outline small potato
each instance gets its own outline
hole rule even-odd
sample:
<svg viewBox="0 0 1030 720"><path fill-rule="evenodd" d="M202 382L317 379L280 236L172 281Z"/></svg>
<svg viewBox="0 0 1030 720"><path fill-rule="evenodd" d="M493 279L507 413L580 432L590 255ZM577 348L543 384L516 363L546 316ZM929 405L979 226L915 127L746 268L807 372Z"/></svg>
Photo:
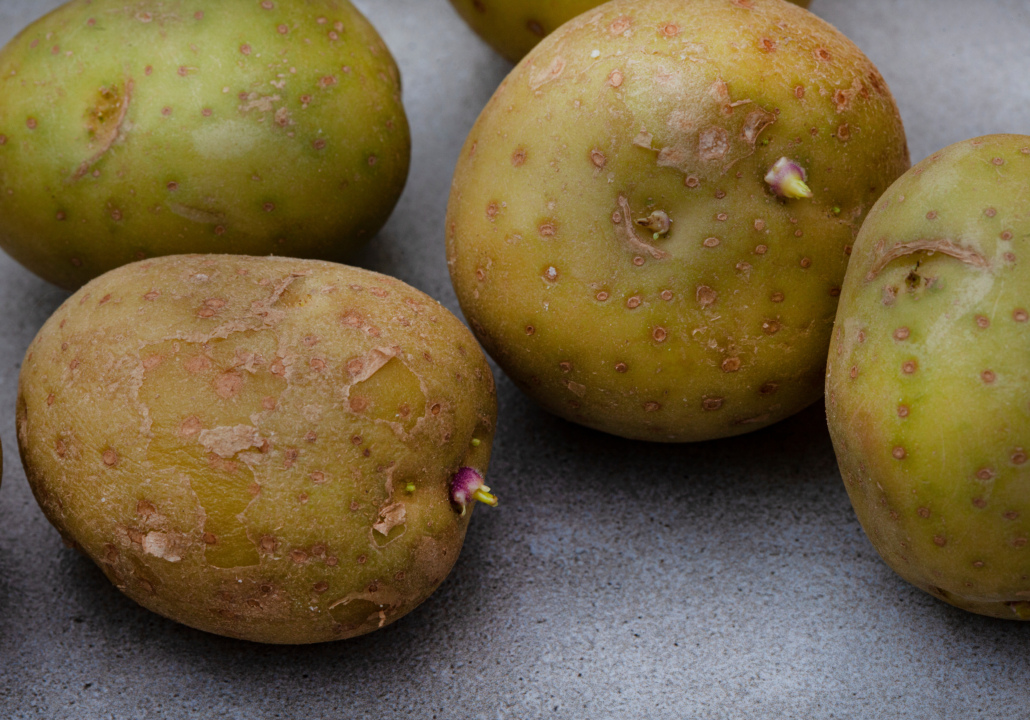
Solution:
<svg viewBox="0 0 1030 720"><path fill-rule="evenodd" d="M73 0L20 32L0 53L0 247L37 275L70 290L116 267L145 258L186 253L226 252L249 255L282 255L338 261L349 257L385 224L403 189L409 169L410 140L397 65L375 28L346 0L221 0L213 2L178 0Z"/></svg>
<svg viewBox="0 0 1030 720"><path fill-rule="evenodd" d="M379 274L318 261L232 256L175 256L124 266L90 283L63 304L32 343L21 372L17 416L19 443L27 476L44 513L66 539L95 561L119 589L150 610L205 631L258 642L312 643L356 636L394 622L427 598L449 573L461 548L474 499L496 502L483 485L497 414L492 373L470 332L440 304L409 286Z"/></svg>
<svg viewBox="0 0 1030 720"><path fill-rule="evenodd" d="M544 37L566 22L603 4L607 0L450 0L456 10L481 38L509 61L518 62ZM795 4L807 8L811 0L789 0Z"/></svg>

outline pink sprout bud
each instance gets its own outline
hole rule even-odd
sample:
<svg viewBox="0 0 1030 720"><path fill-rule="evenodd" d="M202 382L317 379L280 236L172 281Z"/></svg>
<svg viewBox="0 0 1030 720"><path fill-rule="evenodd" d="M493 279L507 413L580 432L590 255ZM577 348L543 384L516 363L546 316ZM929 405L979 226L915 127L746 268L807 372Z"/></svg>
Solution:
<svg viewBox="0 0 1030 720"><path fill-rule="evenodd" d="M806 183L807 179L807 174L804 168L794 161L784 157L778 160L765 177L765 181L770 185L776 194L782 197L796 199L813 197L813 193Z"/></svg>
<svg viewBox="0 0 1030 720"><path fill-rule="evenodd" d="M474 469L468 467L464 467L459 470L451 481L450 492L452 501L460 506L464 515L468 506L474 501L479 501L495 507L498 503L498 498L490 493L490 488L485 485L484 479L480 473Z"/></svg>

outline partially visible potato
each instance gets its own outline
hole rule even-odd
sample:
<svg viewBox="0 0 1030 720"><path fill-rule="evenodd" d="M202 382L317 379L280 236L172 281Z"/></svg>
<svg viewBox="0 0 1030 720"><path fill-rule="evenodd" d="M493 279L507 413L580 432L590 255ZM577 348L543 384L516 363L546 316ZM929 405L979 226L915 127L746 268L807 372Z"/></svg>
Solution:
<svg viewBox="0 0 1030 720"><path fill-rule="evenodd" d="M370 272L316 261L228 256L176 256L126 266L95 280L69 299L45 325L29 350L21 374L17 414L19 442L27 475L44 513L66 539L92 558L122 591L147 608L197 628L238 638L271 643L313 643L363 634L395 621L423 601L446 578L461 548L470 515L464 506L475 497L493 502L467 467L483 473L488 465L496 416L493 376L473 337L447 309L402 282Z"/></svg>
<svg viewBox="0 0 1030 720"><path fill-rule="evenodd" d="M1000 618L1030 621L1030 411L1030 269L1023 260L1026 237L1030 237L1030 135L991 135L960 142L934 153L895 182L870 212L857 240L841 296L826 375L827 419L845 486L857 516L875 549L893 570L921 590L965 610Z"/></svg>
<svg viewBox="0 0 1030 720"><path fill-rule="evenodd" d="M544 37L566 22L585 12L603 4L604 0L450 0L457 11L479 36L499 53L511 62L518 62ZM795 4L807 8L811 0L789 0ZM738 0L737 4L745 3L749 0Z"/></svg>
<svg viewBox="0 0 1030 720"><path fill-rule="evenodd" d="M25 29L0 52L0 247L36 274L70 290L111 269L144 258L196 251L345 260L384 225L402 192L409 170L410 140L397 66L377 32L348 0L220 0L214 3L197 0L74 0Z"/></svg>

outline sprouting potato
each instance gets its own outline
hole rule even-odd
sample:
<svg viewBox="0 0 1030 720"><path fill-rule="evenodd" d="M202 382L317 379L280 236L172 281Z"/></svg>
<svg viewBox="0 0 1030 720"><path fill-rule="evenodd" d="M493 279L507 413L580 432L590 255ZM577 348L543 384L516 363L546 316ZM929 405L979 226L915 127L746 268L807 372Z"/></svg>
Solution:
<svg viewBox="0 0 1030 720"><path fill-rule="evenodd" d="M345 260L385 224L405 185L410 161L410 134L402 103L398 68L378 33L347 0L221 0L212 3L199 0L74 0L26 28L0 52L0 247L37 275L70 290L111 269L144 258L198 251Z"/></svg>
<svg viewBox="0 0 1030 720"><path fill-rule="evenodd" d="M497 414L492 373L471 333L439 303L399 281L378 274L319 261L221 255L167 257L124 266L89 283L61 306L32 343L21 372L17 417L19 443L27 476L43 511L65 539L93 559L119 589L148 609L197 628L234 637L270 643L311 643L355 636L392 623L423 601L446 578L462 546L472 503L497 501L484 484Z"/></svg>
<svg viewBox="0 0 1030 720"><path fill-rule="evenodd" d="M827 347L851 246L872 203L910 166L905 136L896 105L878 70L847 38L809 12L780 0L617 0L581 16L544 40L504 81L472 130L456 167L446 227L451 274L461 306L478 338L518 386L545 408L567 419L625 437L666 442L697 441L749 432L787 417L821 398Z"/></svg>

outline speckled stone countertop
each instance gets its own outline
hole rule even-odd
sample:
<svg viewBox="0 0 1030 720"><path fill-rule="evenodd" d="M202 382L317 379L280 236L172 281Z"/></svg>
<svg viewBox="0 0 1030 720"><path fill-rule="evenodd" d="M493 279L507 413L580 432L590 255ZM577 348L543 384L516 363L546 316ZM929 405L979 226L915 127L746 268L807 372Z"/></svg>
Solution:
<svg viewBox="0 0 1030 720"><path fill-rule="evenodd" d="M571 425L540 412L499 373L500 420L490 484L503 496L499 509L476 513L462 556L443 588L420 608L384 631L352 641L309 647L265 647L203 634L149 613L122 596L88 560L65 548L35 505L17 458L14 413L18 369L26 346L65 296L0 254L0 433L7 451L0 502L0 718L103 719L428 718L725 718L735 720L783 718L1021 718L1030 715L1030 626L964 614L906 585L880 561L855 519L838 473L820 405L770 429L735 439L696 445L664 446L626 442ZM1015 0L814 0L811 8L850 36L876 62L901 105L914 162L951 142L994 132L1030 132L1030 2ZM406 192L390 222L357 264L402 278L458 310L448 278L443 246L443 221L451 175L465 134L510 67L476 39L443 0L355 0L383 35L401 64L414 140L413 168ZM0 0L0 43L59 2L52 0Z"/></svg>

